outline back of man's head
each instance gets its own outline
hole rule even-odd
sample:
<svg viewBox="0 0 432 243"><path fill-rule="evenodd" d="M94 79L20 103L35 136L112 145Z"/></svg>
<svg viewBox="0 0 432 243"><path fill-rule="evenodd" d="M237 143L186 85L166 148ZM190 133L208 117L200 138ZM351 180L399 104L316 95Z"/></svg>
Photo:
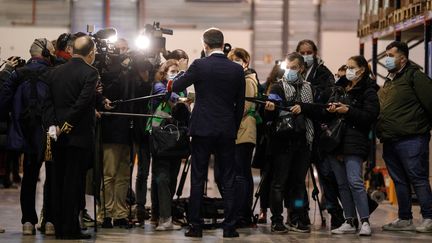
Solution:
<svg viewBox="0 0 432 243"><path fill-rule="evenodd" d="M203 41L210 49L221 48L223 47L224 42L224 38L223 34L219 29L215 28L209 28L211 29L207 29L203 34Z"/></svg>
<svg viewBox="0 0 432 243"><path fill-rule="evenodd" d="M89 55L94 49L95 48L95 44L93 40L92 40L90 36L82 36L75 39L73 45L73 54L75 55L79 55L85 57Z"/></svg>
<svg viewBox="0 0 432 243"><path fill-rule="evenodd" d="M48 53L45 54L47 54L54 51L54 47L52 43L45 38L37 38L39 39L35 39L31 46L29 51L31 56L34 57L42 57L43 55L43 50L46 49Z"/></svg>

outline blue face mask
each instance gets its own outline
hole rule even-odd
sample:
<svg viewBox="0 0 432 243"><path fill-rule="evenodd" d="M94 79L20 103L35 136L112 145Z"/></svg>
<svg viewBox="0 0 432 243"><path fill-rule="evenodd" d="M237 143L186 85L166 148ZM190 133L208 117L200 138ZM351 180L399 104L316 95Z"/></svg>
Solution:
<svg viewBox="0 0 432 243"><path fill-rule="evenodd" d="M385 66L388 71L390 71L396 69L396 66L395 57L387 57L385 61Z"/></svg>
<svg viewBox="0 0 432 243"><path fill-rule="evenodd" d="M303 55L304 60L307 65L307 67L313 66L312 65L314 61L314 59L313 55Z"/></svg>
<svg viewBox="0 0 432 243"><path fill-rule="evenodd" d="M286 68L284 75L284 77L287 81L292 82L298 80L298 72L297 70L287 69Z"/></svg>

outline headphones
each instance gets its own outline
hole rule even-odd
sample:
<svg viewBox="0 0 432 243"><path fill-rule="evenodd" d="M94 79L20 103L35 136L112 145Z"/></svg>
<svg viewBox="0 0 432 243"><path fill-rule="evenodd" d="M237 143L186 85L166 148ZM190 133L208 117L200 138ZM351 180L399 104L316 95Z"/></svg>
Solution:
<svg viewBox="0 0 432 243"><path fill-rule="evenodd" d="M35 39L35 44L40 47L42 48L42 56L46 58L49 58L51 55L50 51L48 50L47 45L48 40L45 38L42 39L45 41L38 40L40 39Z"/></svg>

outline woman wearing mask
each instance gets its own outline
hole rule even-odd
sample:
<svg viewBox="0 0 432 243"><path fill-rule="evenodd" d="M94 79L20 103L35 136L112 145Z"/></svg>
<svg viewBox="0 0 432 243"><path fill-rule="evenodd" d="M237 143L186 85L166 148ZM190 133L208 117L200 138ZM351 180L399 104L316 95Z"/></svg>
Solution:
<svg viewBox="0 0 432 243"><path fill-rule="evenodd" d="M305 63L303 57L297 53L289 53L286 58L286 69L282 80L272 86L269 94L269 98L273 102L267 101L265 108L267 110L265 119L273 123L273 136L270 137L268 152L270 156L271 169L273 173L270 192L270 207L272 215L271 220L272 222L271 231L275 233L283 233L288 231L283 222L283 202L284 196L289 188L291 197L290 200L292 210L290 223L288 227L290 231L302 232L305 233L310 232L310 227L301 221L301 216L307 213L305 205L305 179L310 163L310 155L314 133L312 121L299 115L300 108L299 103L309 103L313 102L313 96L312 89L309 83L304 81L302 74L305 70ZM280 129L280 121L285 121L287 117L295 120L295 128L291 129ZM288 111L279 108L285 107Z"/></svg>
<svg viewBox="0 0 432 243"><path fill-rule="evenodd" d="M369 211L367 195L362 176L362 162L365 161L369 152L370 142L368 135L372 125L376 120L379 113L379 103L377 93L377 86L375 82L370 79L370 72L367 61L361 56L355 56L348 59L347 63L346 78L350 81L345 88L345 95L337 97L333 95L330 99L331 102L327 108L306 104L301 104L301 111L307 116L316 119L329 121L341 116L346 124L342 142L334 151L328 153L327 158L335 174L346 220L340 227L330 231L334 234L343 234L356 233L356 228L353 221L356 217L356 208L361 220L361 228L359 232L359 236L371 236L371 230L369 220Z"/></svg>
<svg viewBox="0 0 432 243"><path fill-rule="evenodd" d="M177 230L182 227L172 224L172 214L171 210L172 204L172 199L174 195L176 187L177 179L181 163L181 158L160 158L153 156L152 169L152 184L151 188L152 200L152 218L154 219L158 218L158 221L156 229L158 231L171 230ZM156 94L165 93L167 89L167 84L169 80L173 80L179 71L179 62L173 59L169 59L164 63L161 66L155 76L155 82L152 94ZM178 93L172 93L168 101L161 100L153 101L152 107L156 107L156 115L160 112L171 114L171 109L180 97L186 97L186 91ZM149 119L152 127L160 126L164 119L157 118L153 118Z"/></svg>
<svg viewBox="0 0 432 243"><path fill-rule="evenodd" d="M251 210L253 198L253 181L251 169L252 154L256 143L256 120L255 116L256 112L254 103L250 102L245 102L243 116L237 136L236 145L236 176L235 181L238 194L238 212L237 227L249 227L252 223L252 214ZM243 67L245 74L245 79L246 83L245 94L246 97L257 97L259 85L256 74L249 68L250 56L248 52L241 48L235 48L228 53L228 58L232 61L237 63Z"/></svg>

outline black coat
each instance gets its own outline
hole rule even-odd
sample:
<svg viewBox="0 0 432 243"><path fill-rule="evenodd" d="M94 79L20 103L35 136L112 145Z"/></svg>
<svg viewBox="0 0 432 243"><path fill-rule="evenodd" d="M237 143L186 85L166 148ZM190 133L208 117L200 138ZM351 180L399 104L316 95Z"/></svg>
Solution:
<svg viewBox="0 0 432 243"><path fill-rule="evenodd" d="M344 116L346 127L342 144L336 151L344 155L357 155L366 158L369 152L371 142L369 138L371 127L376 121L379 113L380 107L377 92L378 87L375 82L366 77L360 81L350 90L346 93L345 97L338 98L337 100L334 94L330 99L330 101L339 101L350 106L348 111ZM328 113L323 106L308 104L301 104L302 112L307 116L313 119L325 122L336 118L335 114Z"/></svg>
<svg viewBox="0 0 432 243"><path fill-rule="evenodd" d="M95 103L101 100L96 101L96 85L99 79L99 75L97 69L86 63L83 59L74 57L67 63L59 66L47 74L47 81L50 88L50 97L47 101L44 107L44 122L47 127L51 125L57 125L61 128L66 122L72 125L73 127L69 134L62 133L58 139L57 144L60 146L73 146L88 149L95 145Z"/></svg>
<svg viewBox="0 0 432 243"><path fill-rule="evenodd" d="M314 90L314 102L323 104L327 102L331 95L331 90L335 82L334 77L332 73L323 63L321 59L315 59L311 70L309 75L307 76L306 81L310 82Z"/></svg>
<svg viewBox="0 0 432 243"><path fill-rule="evenodd" d="M144 138L147 119L139 117L106 116L105 116L102 116L102 139L103 143L129 144L133 141L138 143L149 142L142 139ZM102 78L102 82L104 86L103 92L104 96L112 101L119 100L124 100L151 95L151 82L142 80L136 71L131 70L126 72L119 72L116 78L115 75L106 79ZM148 114L149 110L149 100L141 100L141 101L126 103L118 105L115 108L112 112L124 112L131 113ZM132 121L133 125L133 130L130 129Z"/></svg>
<svg viewBox="0 0 432 243"><path fill-rule="evenodd" d="M243 69L241 66L229 60L222 54L214 54L205 58L195 60L186 72L178 75L174 80L172 92L180 92L184 90L189 86L193 84L196 92L195 104L190 121L190 135L195 136L219 136L227 138L236 138L238 129L243 116L245 89L245 77Z"/></svg>

